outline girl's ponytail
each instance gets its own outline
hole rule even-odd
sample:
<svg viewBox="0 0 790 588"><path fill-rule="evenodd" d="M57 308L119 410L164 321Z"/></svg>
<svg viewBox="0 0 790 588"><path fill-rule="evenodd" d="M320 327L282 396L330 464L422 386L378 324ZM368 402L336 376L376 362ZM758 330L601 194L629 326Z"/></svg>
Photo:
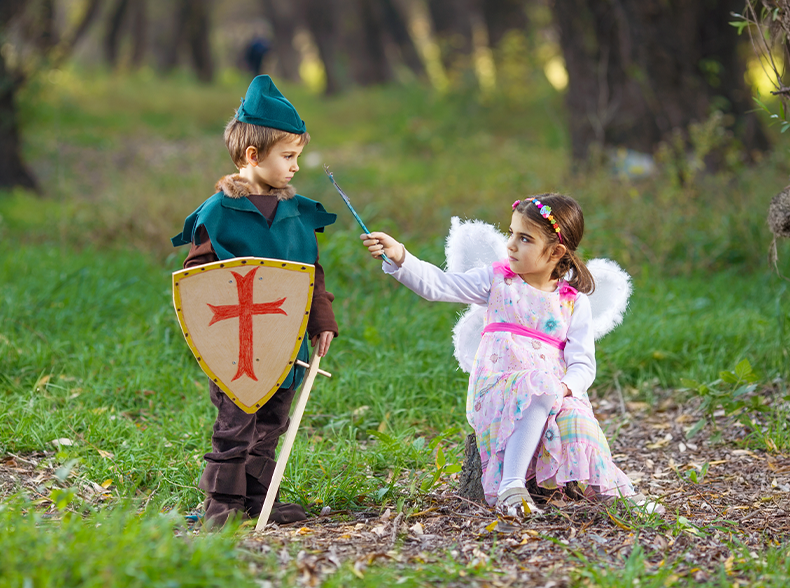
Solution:
<svg viewBox="0 0 790 588"><path fill-rule="evenodd" d="M595 282L592 274L582 260L577 256L575 252L569 250L564 257L569 259L570 271L570 275L567 280L569 285L584 294L591 294L595 289Z"/></svg>

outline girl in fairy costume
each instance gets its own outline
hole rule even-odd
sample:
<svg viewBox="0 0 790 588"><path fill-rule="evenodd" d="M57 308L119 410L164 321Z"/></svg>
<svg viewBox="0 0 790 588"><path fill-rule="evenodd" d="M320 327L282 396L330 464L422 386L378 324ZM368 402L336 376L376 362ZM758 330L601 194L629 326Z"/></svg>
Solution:
<svg viewBox="0 0 790 588"><path fill-rule="evenodd" d="M394 264L382 264L383 270L427 300L486 305L483 333L472 366L467 399L467 417L476 434L483 468L482 482L487 501L509 515L539 512L526 488L526 481L534 477L538 486L553 489L577 481L587 495L607 497L634 496L633 484L613 462L609 446L591 407L587 392L595 377L594 328L588 295L596 288L592 274L575 253L583 236L584 219L577 201L559 194L545 194L514 202L507 244L507 259L461 273L446 272L411 255L401 243L385 233L375 232L360 237L375 258L385 253Z"/></svg>

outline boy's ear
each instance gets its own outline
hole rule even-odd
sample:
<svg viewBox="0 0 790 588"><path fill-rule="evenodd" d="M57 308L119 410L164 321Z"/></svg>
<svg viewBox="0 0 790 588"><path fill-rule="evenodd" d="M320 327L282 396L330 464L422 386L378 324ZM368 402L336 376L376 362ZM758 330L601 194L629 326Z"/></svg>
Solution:
<svg viewBox="0 0 790 588"><path fill-rule="evenodd" d="M258 151L256 147L252 146L248 146L245 151L245 159L247 164L254 167L259 164Z"/></svg>

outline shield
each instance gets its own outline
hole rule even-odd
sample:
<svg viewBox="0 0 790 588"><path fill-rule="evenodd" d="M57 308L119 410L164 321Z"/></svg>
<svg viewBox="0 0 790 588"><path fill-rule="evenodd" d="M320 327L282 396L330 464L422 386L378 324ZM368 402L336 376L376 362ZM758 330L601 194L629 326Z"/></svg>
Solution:
<svg viewBox="0 0 790 588"><path fill-rule="evenodd" d="M173 300L184 337L204 372L245 412L254 413L270 398L283 382L293 367L304 338L311 306L314 283L314 266L281 260L247 257L215 262L179 271L173 273Z"/></svg>

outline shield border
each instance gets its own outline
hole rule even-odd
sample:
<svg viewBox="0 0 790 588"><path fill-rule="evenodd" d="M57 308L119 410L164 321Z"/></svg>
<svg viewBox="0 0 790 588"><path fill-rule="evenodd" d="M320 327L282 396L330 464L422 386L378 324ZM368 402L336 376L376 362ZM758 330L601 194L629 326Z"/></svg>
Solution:
<svg viewBox="0 0 790 588"><path fill-rule="evenodd" d="M172 273L172 280L173 302L182 334L186 342L202 370L240 409L249 414L255 413L272 397L293 367L304 338L311 308L315 281L315 265L270 258L243 257L213 262L176 271ZM310 282L305 313L300 326L295 346L289 361L284 370L277 379L275 386L262 397L255 405L247 406L225 385L202 359L200 354L190 336L181 307L181 298L179 286L179 281L193 274L203 272L209 269L238 267L251 265L276 267L310 274Z"/></svg>

